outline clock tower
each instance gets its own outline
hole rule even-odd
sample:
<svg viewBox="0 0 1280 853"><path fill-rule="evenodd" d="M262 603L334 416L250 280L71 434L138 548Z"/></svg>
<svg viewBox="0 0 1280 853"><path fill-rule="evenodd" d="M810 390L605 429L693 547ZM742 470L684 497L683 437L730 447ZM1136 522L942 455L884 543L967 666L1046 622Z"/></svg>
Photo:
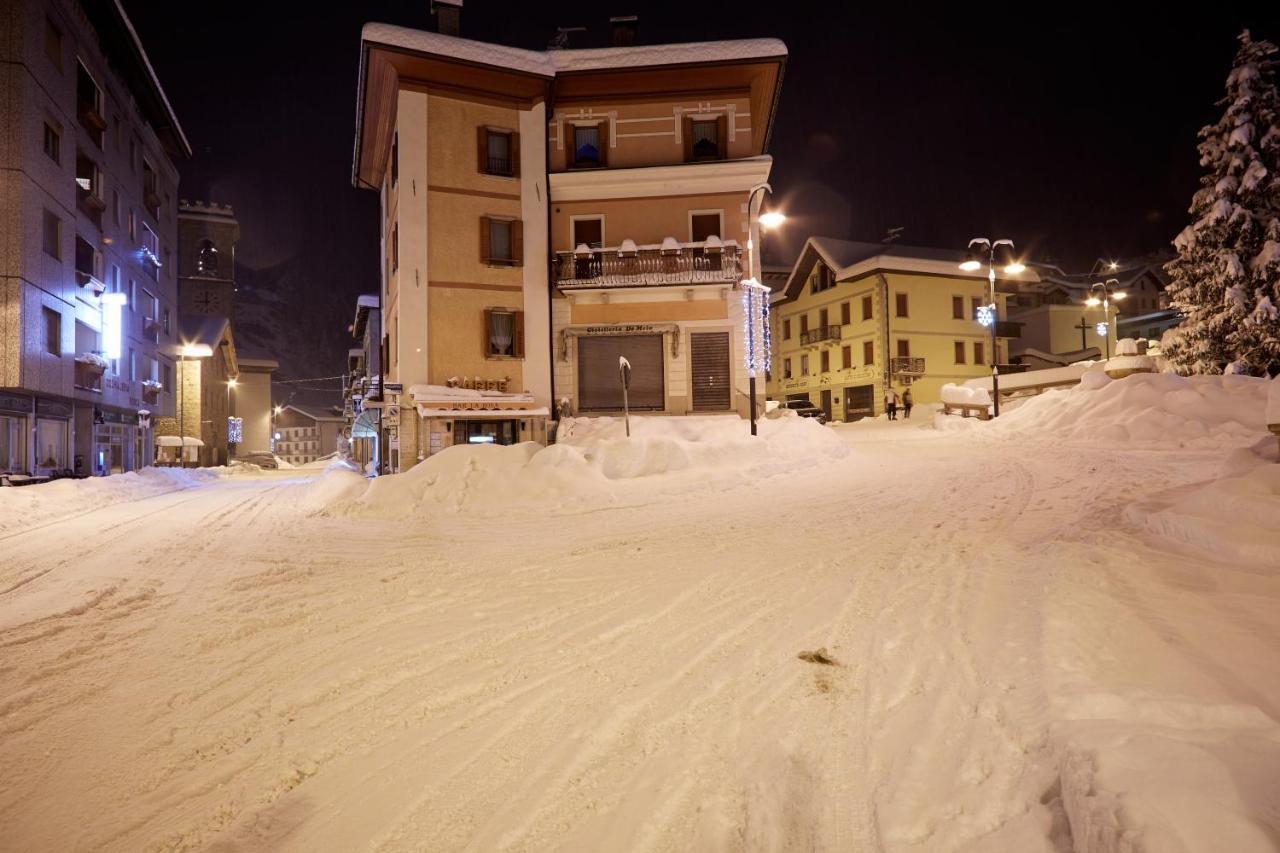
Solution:
<svg viewBox="0 0 1280 853"><path fill-rule="evenodd" d="M235 288L234 271L234 252L239 233L239 225L230 206L211 203L182 201L178 213L178 259L179 311L183 314L232 318Z"/></svg>

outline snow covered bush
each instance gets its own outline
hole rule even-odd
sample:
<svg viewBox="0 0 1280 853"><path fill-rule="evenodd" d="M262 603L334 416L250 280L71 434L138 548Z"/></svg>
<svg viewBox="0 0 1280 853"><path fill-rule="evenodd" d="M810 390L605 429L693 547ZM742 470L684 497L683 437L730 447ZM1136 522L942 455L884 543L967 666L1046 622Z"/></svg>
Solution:
<svg viewBox="0 0 1280 853"><path fill-rule="evenodd" d="M1247 29L1239 35L1240 47L1226 83L1225 112L1217 123L1200 129L1200 164L1207 169L1189 210L1195 220L1173 240L1178 256L1165 267L1172 278L1167 290L1172 305L1185 316L1183 323L1166 334L1161 348L1178 373L1222 373L1228 363L1238 363L1245 373L1259 375L1280 370L1280 216L1280 101L1275 78L1277 48L1268 41L1253 41Z"/></svg>

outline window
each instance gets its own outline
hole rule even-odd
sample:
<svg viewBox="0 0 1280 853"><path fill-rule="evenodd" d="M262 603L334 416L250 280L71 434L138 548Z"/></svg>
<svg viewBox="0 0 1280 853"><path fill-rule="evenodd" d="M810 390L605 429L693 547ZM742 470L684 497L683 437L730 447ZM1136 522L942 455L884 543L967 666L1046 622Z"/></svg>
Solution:
<svg viewBox="0 0 1280 853"><path fill-rule="evenodd" d="M77 201L81 210L100 228L102 224L101 215L107 205L103 199L101 173L94 161L81 151L77 151L75 180L77 191Z"/></svg>
<svg viewBox="0 0 1280 853"><path fill-rule="evenodd" d="M684 127L685 135L685 159L689 161L723 160L726 155L726 126L724 116L707 119L686 118Z"/></svg>
<svg viewBox="0 0 1280 853"><path fill-rule="evenodd" d="M910 344L909 340L899 339L897 342L897 356L901 358L910 358Z"/></svg>
<svg viewBox="0 0 1280 853"><path fill-rule="evenodd" d="M952 296L952 309L953 319L964 319L964 302L963 297L957 296Z"/></svg>
<svg viewBox="0 0 1280 853"><path fill-rule="evenodd" d="M972 312L971 319L977 320L979 314L979 309L984 303L982 299L974 296L971 300L971 306Z"/></svg>
<svg viewBox="0 0 1280 853"><path fill-rule="evenodd" d="M49 354L56 356L62 356L61 337L61 314L57 311L46 307L42 309L44 321L45 338L44 343L45 351Z"/></svg>
<svg viewBox="0 0 1280 853"><path fill-rule="evenodd" d="M161 202L159 191L157 173L144 156L143 161L143 197L145 207L155 218L159 219L159 209Z"/></svg>
<svg viewBox="0 0 1280 853"><path fill-rule="evenodd" d="M841 304L841 325L847 325L851 323L851 306L849 302L845 302Z"/></svg>
<svg viewBox="0 0 1280 853"><path fill-rule="evenodd" d="M391 268L393 273L398 270L398 222L393 225L392 232Z"/></svg>
<svg viewBox="0 0 1280 853"><path fill-rule="evenodd" d="M863 297L862 302L862 320L872 320L872 296L868 295Z"/></svg>
<svg viewBox="0 0 1280 853"><path fill-rule="evenodd" d="M801 364L801 376L809 376L809 357L806 355L802 355L800 360Z"/></svg>
<svg viewBox="0 0 1280 853"><path fill-rule="evenodd" d="M45 122L43 126L43 149L45 154L56 163L60 163L60 134L49 123Z"/></svg>
<svg viewBox="0 0 1280 853"><path fill-rule="evenodd" d="M841 353L842 357L842 368L850 368L853 366L852 361L852 347L847 345L842 347Z"/></svg>
<svg viewBox="0 0 1280 853"><path fill-rule="evenodd" d="M172 389L172 365L168 364L162 364L162 387L165 392L170 392Z"/></svg>
<svg viewBox="0 0 1280 853"><path fill-rule="evenodd" d="M45 209L43 216L43 249L46 254L56 259L61 259L61 220L53 213Z"/></svg>
<svg viewBox="0 0 1280 853"><path fill-rule="evenodd" d="M102 96L101 91L94 79L82 63L77 64L77 110L80 121L96 145L101 149L103 142L103 132L107 126L102 114Z"/></svg>
<svg viewBox="0 0 1280 853"><path fill-rule="evenodd" d="M77 283L82 286L89 284L93 280L99 280L98 255L92 244L85 240L78 233L75 238L75 264Z"/></svg>
<svg viewBox="0 0 1280 853"><path fill-rule="evenodd" d="M802 336L809 331L809 317L806 311L806 313L800 315L800 332Z"/></svg>
<svg viewBox="0 0 1280 853"><path fill-rule="evenodd" d="M783 379L792 379L792 362L790 358L785 358L783 364Z"/></svg>
<svg viewBox="0 0 1280 853"><path fill-rule="evenodd" d="M486 348L486 358L520 358L524 356L523 347L524 330L523 325L523 311L495 308L485 310Z"/></svg>
<svg viewBox="0 0 1280 853"><path fill-rule="evenodd" d="M136 211L130 209L128 216L128 232L130 240L136 242L137 238L137 220Z"/></svg>
<svg viewBox="0 0 1280 853"><path fill-rule="evenodd" d="M481 217L480 240L480 254L482 263L498 266L518 266L522 264L522 223L518 220L489 217Z"/></svg>
<svg viewBox="0 0 1280 853"><path fill-rule="evenodd" d="M577 125L573 127L573 147L571 167L576 168L590 168L606 166L604 143L608 133L608 122L585 126Z"/></svg>
<svg viewBox="0 0 1280 853"><path fill-rule="evenodd" d="M822 308L819 312L819 329L824 331L829 325L829 314L828 309Z"/></svg>
<svg viewBox="0 0 1280 853"><path fill-rule="evenodd" d="M823 373L829 372L830 366L829 350L823 350L820 354L820 368Z"/></svg>
<svg viewBox="0 0 1280 853"><path fill-rule="evenodd" d="M38 418L36 422L37 467L49 469L63 469L67 467L67 439L70 425L67 421L44 418Z"/></svg>
<svg viewBox="0 0 1280 853"><path fill-rule="evenodd" d="M393 143L390 157L391 177L391 183L394 188L398 183L398 131L393 136Z"/></svg>
<svg viewBox="0 0 1280 853"><path fill-rule="evenodd" d="M478 144L478 164L480 172L487 175L514 177L518 175L518 136L514 131L483 127L479 129Z"/></svg>
<svg viewBox="0 0 1280 853"><path fill-rule="evenodd" d="M974 342L974 364L979 365L985 364L985 359L984 344L981 342Z"/></svg>
<svg viewBox="0 0 1280 853"><path fill-rule="evenodd" d="M783 319L783 339L788 341L791 337L791 323L790 319Z"/></svg>
<svg viewBox="0 0 1280 853"><path fill-rule="evenodd" d="M956 364L966 364L966 349L963 341L954 341L954 356Z"/></svg>
<svg viewBox="0 0 1280 853"><path fill-rule="evenodd" d="M138 309L139 305L137 297L137 284L135 279L129 279L128 297L130 309L136 313ZM119 274L117 269L117 276Z"/></svg>
<svg viewBox="0 0 1280 853"><path fill-rule="evenodd" d="M870 366L874 364L874 346L873 341L866 341L863 345L863 357L864 365Z"/></svg>
<svg viewBox="0 0 1280 853"><path fill-rule="evenodd" d="M203 275L214 276L218 273L218 252L212 241L206 239L200 242L197 253L196 266L197 274Z"/></svg>
<svg viewBox="0 0 1280 853"><path fill-rule="evenodd" d="M695 212L690 214L690 242L705 242L710 236L723 237L722 211L713 212Z"/></svg>
<svg viewBox="0 0 1280 853"><path fill-rule="evenodd" d="M572 238L572 244L575 249L581 245L585 245L593 250L603 248L604 218L600 216L576 218L571 218Z"/></svg>
<svg viewBox="0 0 1280 853"><path fill-rule="evenodd" d="M908 317L908 295L904 293L895 293L896 316L902 318Z"/></svg>
<svg viewBox="0 0 1280 853"><path fill-rule="evenodd" d="M63 68L62 49L62 43L63 35L61 29L46 17L45 38L45 50L46 54L60 72Z"/></svg>

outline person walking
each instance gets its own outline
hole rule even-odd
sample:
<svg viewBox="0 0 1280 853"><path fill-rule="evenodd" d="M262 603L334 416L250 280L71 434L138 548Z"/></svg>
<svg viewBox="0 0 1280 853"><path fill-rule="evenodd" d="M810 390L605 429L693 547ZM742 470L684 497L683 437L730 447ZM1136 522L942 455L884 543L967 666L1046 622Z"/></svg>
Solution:
<svg viewBox="0 0 1280 853"><path fill-rule="evenodd" d="M890 386L886 388L885 397L885 405L889 421L896 420L898 397L896 391Z"/></svg>
<svg viewBox="0 0 1280 853"><path fill-rule="evenodd" d="M908 388L904 390L902 397L902 404L905 414L905 418L910 419L911 411L913 405L913 401L911 389Z"/></svg>

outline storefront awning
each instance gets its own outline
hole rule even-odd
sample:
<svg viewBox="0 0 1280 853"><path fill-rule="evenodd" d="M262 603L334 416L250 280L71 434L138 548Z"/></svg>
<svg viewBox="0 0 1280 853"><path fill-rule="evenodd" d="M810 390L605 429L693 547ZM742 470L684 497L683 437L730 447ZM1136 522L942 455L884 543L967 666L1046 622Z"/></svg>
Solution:
<svg viewBox="0 0 1280 853"><path fill-rule="evenodd" d="M351 430L351 437L355 439L376 438L378 433L378 426L374 410L365 410L354 420Z"/></svg>
<svg viewBox="0 0 1280 853"><path fill-rule="evenodd" d="M176 447L180 446L193 447L203 447L204 443L201 439L190 436L181 437L168 435L155 436L155 445L163 447Z"/></svg>

